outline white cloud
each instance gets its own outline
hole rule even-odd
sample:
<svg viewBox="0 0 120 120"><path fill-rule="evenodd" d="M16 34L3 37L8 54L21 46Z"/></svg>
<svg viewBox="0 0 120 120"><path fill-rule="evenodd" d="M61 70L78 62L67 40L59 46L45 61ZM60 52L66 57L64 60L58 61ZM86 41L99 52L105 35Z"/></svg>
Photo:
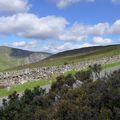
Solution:
<svg viewBox="0 0 120 120"><path fill-rule="evenodd" d="M60 41L61 40L70 41L74 41L72 40L77 41L81 41L86 40L86 36L82 36L77 34L71 33L70 35L70 31L69 33L63 34L59 36Z"/></svg>
<svg viewBox="0 0 120 120"><path fill-rule="evenodd" d="M112 34L120 35L120 20L118 20L112 25L111 26L109 30L109 33Z"/></svg>
<svg viewBox="0 0 120 120"><path fill-rule="evenodd" d="M112 2L116 4L120 4L120 0L112 0Z"/></svg>
<svg viewBox="0 0 120 120"><path fill-rule="evenodd" d="M33 48L37 46L37 41L32 41L28 42L24 41L19 41L21 42L14 42L13 41L12 46L17 47L22 47L29 48Z"/></svg>
<svg viewBox="0 0 120 120"><path fill-rule="evenodd" d="M73 4L81 2L94 2L96 0L59 0L56 2L56 6L61 9ZM54 1L56 0L52 0Z"/></svg>
<svg viewBox="0 0 120 120"><path fill-rule="evenodd" d="M93 38L93 43L97 45L108 45L112 43L112 40L108 38L96 37Z"/></svg>
<svg viewBox="0 0 120 120"><path fill-rule="evenodd" d="M59 35L59 39L62 40L68 40L73 41L71 40L80 41L85 40L87 37L87 32L86 34L87 27L83 25L78 24L74 24L72 27L68 28L62 32L63 33Z"/></svg>
<svg viewBox="0 0 120 120"><path fill-rule="evenodd" d="M29 10L31 5L28 4L28 0L0 0L0 12L8 12L12 13L25 12Z"/></svg>
<svg viewBox="0 0 120 120"><path fill-rule="evenodd" d="M81 41L85 40L90 37L97 37L95 36L103 37L103 36L105 37L109 35L119 35L120 33L120 20L116 20L113 24L110 25L109 23L100 23L92 25L88 25L84 24L76 23L72 25L69 24L69 28L67 25L68 25L68 21L63 17L52 16L40 17L37 16L33 14L27 13L21 13L10 16L4 17L0 17L0 35L14 35L26 38L43 39L41 40L48 39L54 39L70 41Z"/></svg>
<svg viewBox="0 0 120 120"><path fill-rule="evenodd" d="M86 34L86 30L85 32L86 28L83 27L78 24L76 24L71 27L62 32L63 33L59 35L59 39L62 40L67 40L65 41L69 40L67 41L71 40L70 41L76 40L74 41L81 41L86 39L87 38Z"/></svg>
<svg viewBox="0 0 120 120"><path fill-rule="evenodd" d="M106 22L107 23L99 23L94 25L90 25L80 24L78 23L73 25L72 27L68 28L64 31L63 32L63 33L59 35L59 39L62 40L70 40L74 41L72 40L79 41L85 40L90 36L94 37L98 36L101 37L109 35L120 35L120 20L116 20L111 26L110 24Z"/></svg>
<svg viewBox="0 0 120 120"><path fill-rule="evenodd" d="M60 36L59 34L59 39L62 40L74 40L79 41L86 40L89 35L96 36L101 36L107 34L107 33L109 29L109 24L107 23L99 23L97 24L92 26L90 25L75 24L71 27L72 28L66 29Z"/></svg>
<svg viewBox="0 0 120 120"><path fill-rule="evenodd" d="M27 44L26 43L25 41L22 41L18 42L13 42L12 45L16 47L23 47Z"/></svg>
<svg viewBox="0 0 120 120"><path fill-rule="evenodd" d="M74 44L70 42L67 42L61 45L50 44L44 47L43 50L48 52L48 51L52 53L55 53L63 51L75 49L79 48L92 46L93 45L88 43L80 44Z"/></svg>
<svg viewBox="0 0 120 120"><path fill-rule="evenodd" d="M96 36L98 35L101 36L108 33L109 28L109 24L107 23L99 23L93 26L89 26L87 29L89 30L87 30L87 34L93 35L97 35Z"/></svg>
<svg viewBox="0 0 120 120"><path fill-rule="evenodd" d="M28 38L33 38L46 39L51 38L57 36L58 36L58 35L65 27L67 23L67 20L65 18L61 17L52 16L42 17L40 18L33 14L24 13L22 14L17 14L12 16L4 17L0 17L0 33L4 35L15 34L13 35L22 36Z"/></svg>
<svg viewBox="0 0 120 120"><path fill-rule="evenodd" d="M87 25L75 24L72 29L74 30L72 31L75 31L82 35L97 35L95 36L99 35L100 36L106 34L109 28L109 24L107 23L97 23L99 24L91 25Z"/></svg>

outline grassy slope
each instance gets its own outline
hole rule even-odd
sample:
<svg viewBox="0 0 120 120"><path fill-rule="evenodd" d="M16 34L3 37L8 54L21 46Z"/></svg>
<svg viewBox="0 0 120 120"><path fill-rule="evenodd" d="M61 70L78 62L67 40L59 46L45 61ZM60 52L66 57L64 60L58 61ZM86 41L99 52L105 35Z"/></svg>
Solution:
<svg viewBox="0 0 120 120"><path fill-rule="evenodd" d="M118 62L117 62L110 64L103 65L103 69L111 68L116 66L120 66L120 61Z"/></svg>
<svg viewBox="0 0 120 120"><path fill-rule="evenodd" d="M17 85L13 87L8 90L7 88L3 89L0 89L0 97L2 97L7 96L15 91L19 92L18 93L22 92L26 89L31 89L37 86L42 86L50 84L51 81L49 80L50 81L46 80L39 80L37 81L27 82L23 84Z"/></svg>
<svg viewBox="0 0 120 120"><path fill-rule="evenodd" d="M8 56L0 55L0 71L1 71L8 68L14 67L20 65L24 63L24 60L22 59L13 58Z"/></svg>
<svg viewBox="0 0 120 120"><path fill-rule="evenodd" d="M83 54L79 53L76 53L75 55L75 53L70 56L70 54L65 55L63 54L59 56L55 56L51 59L52 58L48 59L47 59L41 62L39 62L25 66L24 67L22 66L24 68L29 67L33 67L55 65L63 64L64 62L68 62L68 63L81 61L93 58L100 58L105 56L109 56L116 55L120 54L120 45L116 45L118 46L111 46L96 50L94 50L90 52L82 53ZM31 89L32 88L39 85L40 86L46 85L50 83L50 81L40 80L41 81L36 81L30 82L20 85L18 85L12 88L8 91L7 89L0 89L0 96L4 96L8 95L14 91L21 92L25 90L27 88ZM103 69L109 68L120 65L120 62L118 62L116 63L104 65L103 66L102 65ZM74 74L77 72L73 70L71 71L69 71L65 73L65 75L70 74L68 73ZM12 61L13 63L17 60L11 59L13 60L9 60ZM0 58L1 61L5 62L4 59ZM21 68L20 66L19 68ZM18 69L17 67L16 69ZM52 79L54 79L53 77Z"/></svg>
<svg viewBox="0 0 120 120"><path fill-rule="evenodd" d="M18 93L22 92L26 89L31 89L37 86L42 86L50 84L55 81L55 77L57 76L52 77L54 78L50 78L53 80L41 80L29 82L23 83L25 84L18 85L14 87L13 87L9 90L5 88L6 89L0 89L0 97L2 97L7 96L15 91L19 92ZM120 65L120 62L115 62L117 63L107 64L102 66L103 69L111 68L116 66ZM73 71L69 71L64 74L66 75L70 74L75 75L75 73L78 71L72 70Z"/></svg>
<svg viewBox="0 0 120 120"><path fill-rule="evenodd" d="M25 64L26 64L27 60L27 58L33 55L34 56L36 54L42 54L47 56L47 53L43 53L39 52L41 53L36 53L28 51L26 51L18 49L11 48L3 46L0 46L0 71L14 67L19 66Z"/></svg>
<svg viewBox="0 0 120 120"><path fill-rule="evenodd" d="M45 66L60 65L65 63L65 62L69 64L70 63L74 63L87 60L98 58L110 56L116 55L120 54L120 45L117 45L113 46L109 46L100 48L100 47L97 49L92 51L93 48L94 50L94 47L91 47L91 50L83 53L83 51L81 54L80 49L78 54L78 51L75 55L75 53L71 55L70 56L70 52L67 56L67 54L65 54L65 52L59 56L59 55L54 56L49 58L42 61L27 65L23 66L21 66L14 68L14 70L19 69L30 68L41 67ZM86 49L88 49L87 47Z"/></svg>

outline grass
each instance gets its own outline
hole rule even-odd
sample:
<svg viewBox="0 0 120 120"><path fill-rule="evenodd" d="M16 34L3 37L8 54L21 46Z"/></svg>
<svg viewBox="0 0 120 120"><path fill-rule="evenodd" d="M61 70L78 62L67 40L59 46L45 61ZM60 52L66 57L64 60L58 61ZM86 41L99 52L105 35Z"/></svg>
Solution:
<svg viewBox="0 0 120 120"><path fill-rule="evenodd" d="M19 92L18 93L22 92L26 89L31 89L37 86L42 86L47 85L54 81L55 81L56 75L52 76L51 80L36 80L38 81L27 82L23 84L17 85L13 87L9 90L5 88L6 89L0 89L0 97L2 97L7 96L15 91ZM120 61L115 63L110 64L106 64L102 66L102 69L105 69L114 67L120 65ZM74 70L70 70L72 71L69 71L63 74L66 76L69 74L76 75L74 74L78 71Z"/></svg>
<svg viewBox="0 0 120 120"><path fill-rule="evenodd" d="M120 45L118 46L114 46L103 49L102 49L95 51L91 52L87 52L84 54L76 53L75 55L71 55L67 56L63 55L62 57L58 57L51 59L47 59L43 61L28 65L22 66L13 69L11 70L15 70L27 68L29 67L30 68L46 66L61 65L62 63L62 66L65 62L69 64L73 63L73 64L77 62L80 62L93 59L99 59L99 58L111 56L120 54ZM42 86L50 84L50 80L38 80L40 81L35 81L29 82L19 85L17 85L8 90L9 89L0 89L0 97L6 96L14 92L15 91L17 91L19 93L23 91L28 88L31 89L37 86ZM8 64L8 62L10 66L10 63L13 68L14 65L12 64L19 64L17 63L16 63L16 59L11 59L7 56L4 56L4 52L0 51L1 55L0 60L0 70L4 68L5 67L9 67ZM102 68L105 69L114 67L120 65L120 61L115 63L110 64L102 65ZM65 75L71 74L73 75L78 71L72 70L67 72L66 71ZM53 75L51 79L51 80L55 81L56 75ZM5 59L7 60L9 61L5 61Z"/></svg>
<svg viewBox="0 0 120 120"><path fill-rule="evenodd" d="M104 58L105 57L109 57L113 56L118 55L120 54L120 45L118 46L111 46L101 49L96 50L98 51L86 52L84 54L80 53L81 52L71 55L68 56L64 55L60 57L58 56L54 58L50 59L46 59L42 61L26 65L17 67L16 67L8 70L17 70L27 68L34 68L47 66L51 66L55 65L57 66L65 64L63 63L68 63L68 64L80 62L91 60Z"/></svg>
<svg viewBox="0 0 120 120"><path fill-rule="evenodd" d="M116 63L102 65L102 70L114 67L119 66L120 66L120 61L118 62L114 62ZM75 75L77 71L76 70L72 70L65 73L65 75L66 75L70 74ZM85 70L85 69L84 68L84 70Z"/></svg>
<svg viewBox="0 0 120 120"><path fill-rule="evenodd" d="M120 65L120 61L118 62L116 62L111 64L107 64L103 65L103 69L105 69L115 67Z"/></svg>
<svg viewBox="0 0 120 120"><path fill-rule="evenodd" d="M43 86L48 85L55 81L57 76L55 75L53 75L51 79L52 80L36 80L35 82L35 80L31 82L27 82L23 84L17 85L9 89L5 88L4 89L0 89L0 97L2 97L7 96L11 94L15 91L18 93L22 92L27 89L32 89L37 86ZM67 72L66 71L65 76L67 76L69 74L73 74L73 75L77 72L74 70L72 70Z"/></svg>
<svg viewBox="0 0 120 120"><path fill-rule="evenodd" d="M75 75L77 71L75 70L70 70L72 71L68 71L63 74L66 76L69 74Z"/></svg>
<svg viewBox="0 0 120 120"><path fill-rule="evenodd" d="M4 71L4 70L19 66L21 66L28 63L28 58L30 58L29 63L32 59L32 58L42 55L48 56L50 55L49 53L39 52L34 52L23 50L12 48L7 47L3 46L4 47L0 46L0 71Z"/></svg>
<svg viewBox="0 0 120 120"><path fill-rule="evenodd" d="M31 89L37 86L42 86L50 84L52 82L49 80L36 80L38 81L27 82L23 84L17 85L13 87L8 90L7 88L1 89L0 90L0 97L2 97L7 96L11 94L15 91L19 92L18 93L22 92L26 89Z"/></svg>

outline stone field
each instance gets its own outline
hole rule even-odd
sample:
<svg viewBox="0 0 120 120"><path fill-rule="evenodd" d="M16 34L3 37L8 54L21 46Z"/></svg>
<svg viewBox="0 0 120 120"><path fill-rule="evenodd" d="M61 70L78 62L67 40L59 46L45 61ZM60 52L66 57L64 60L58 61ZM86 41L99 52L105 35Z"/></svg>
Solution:
<svg viewBox="0 0 120 120"><path fill-rule="evenodd" d="M64 73L68 71L75 70L80 71L78 70L86 69L89 65L98 64L102 64L100 65L107 64L111 64L117 62L119 62L120 60L120 55L115 55L117 56L106 57L99 59L93 59L80 62L72 64L64 65L55 66L47 67L38 68L28 69L21 70L8 72L1 72L0 75L0 88L4 88L11 87L17 84L22 84L29 81L38 80L47 80L52 78L52 76L57 76Z"/></svg>

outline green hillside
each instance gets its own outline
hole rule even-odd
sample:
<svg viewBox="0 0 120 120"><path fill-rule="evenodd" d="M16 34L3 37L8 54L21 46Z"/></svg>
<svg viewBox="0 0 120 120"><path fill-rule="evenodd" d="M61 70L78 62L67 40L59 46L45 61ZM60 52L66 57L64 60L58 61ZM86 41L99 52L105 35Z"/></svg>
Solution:
<svg viewBox="0 0 120 120"><path fill-rule="evenodd" d="M4 46L0 46L0 71L14 67L19 66L20 66L31 63L36 62L51 55L52 54L41 52L34 52L23 50L18 49L14 48L12 48Z"/></svg>
<svg viewBox="0 0 120 120"><path fill-rule="evenodd" d="M19 66L19 67L13 69L33 68L36 67L50 66L55 65L60 65L73 63L82 61L86 60L90 60L91 59L104 57L117 55L120 54L120 45L111 45L107 46L102 46L88 47L79 49L71 50L59 53L49 57L41 61L34 63L23 66Z"/></svg>

